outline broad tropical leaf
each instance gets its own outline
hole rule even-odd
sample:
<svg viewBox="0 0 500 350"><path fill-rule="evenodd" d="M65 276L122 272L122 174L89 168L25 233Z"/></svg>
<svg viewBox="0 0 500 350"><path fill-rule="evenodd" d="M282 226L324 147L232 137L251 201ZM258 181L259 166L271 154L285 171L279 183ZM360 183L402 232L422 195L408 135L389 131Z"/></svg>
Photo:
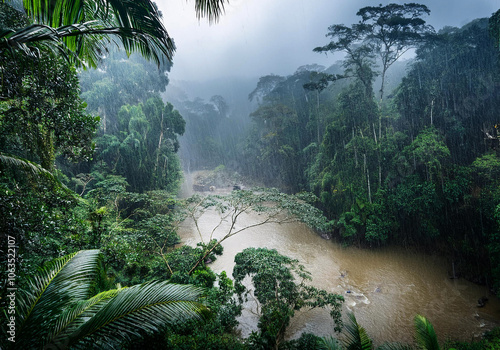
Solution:
<svg viewBox="0 0 500 350"><path fill-rule="evenodd" d="M437 338L437 336L432 325L425 317L420 315L416 315L414 319L414 323L416 331L416 339L417 343L421 349L430 350L440 350L439 344Z"/></svg>
<svg viewBox="0 0 500 350"><path fill-rule="evenodd" d="M17 319L18 331L16 339L16 345L26 349L38 347L45 342L49 330L53 328L59 316L69 304L76 303L88 299L99 267L99 250L88 250L74 253L53 261L40 269L38 273L30 279L17 300Z"/></svg>
<svg viewBox="0 0 500 350"><path fill-rule="evenodd" d="M95 67L101 54L106 51L106 47L111 43L123 46L127 53L138 52L146 58L152 60L159 65L172 60L175 49L175 45L161 21L161 15L155 3L149 0L95 0L91 1L71 0L63 0L55 2L55 7L47 6L47 2L42 0L24 0L24 7L28 16L35 22L26 28L15 28L0 31L0 51L18 49L22 50L27 54L34 54L38 52L34 43L40 43L54 51L59 51L66 58L79 58L88 65ZM216 21L224 11L224 0L196 0L195 5L197 17L208 17L209 21Z"/></svg>
<svg viewBox="0 0 500 350"><path fill-rule="evenodd" d="M209 310L199 300L205 290L194 286L171 284L167 281L155 282L107 291L91 296L97 284L97 280L102 272L99 250L87 250L71 254L45 265L18 293L16 314L17 316L16 343L6 345L21 349L58 348L56 349L76 348L87 349L91 347L101 349L119 347L123 342L144 334L158 331L167 325L191 319L202 320Z"/></svg>
<svg viewBox="0 0 500 350"><path fill-rule="evenodd" d="M153 282L121 289L116 296L103 305L99 310L85 313L82 318L90 318L68 336L69 344L86 350L91 344L101 349L112 348L112 345L120 344L125 340L129 340L142 334L155 332L167 325L185 321L189 319L203 319L208 312L207 308L198 301L203 292L203 289L188 285L181 285L171 284L167 281Z"/></svg>
<svg viewBox="0 0 500 350"><path fill-rule="evenodd" d="M369 337L366 331L363 327L359 325L355 317L354 313L348 313L349 322L345 323L345 332L346 338L343 343L345 348L349 350L370 350L373 348L371 339Z"/></svg>
<svg viewBox="0 0 500 350"><path fill-rule="evenodd" d="M48 180L57 187L61 189L69 195L75 198L76 194L65 186L60 180L49 171L45 169L40 165L25 159L15 156L6 154L0 152L0 169L4 168L9 168L22 171L26 174L33 175L39 179L43 177Z"/></svg>

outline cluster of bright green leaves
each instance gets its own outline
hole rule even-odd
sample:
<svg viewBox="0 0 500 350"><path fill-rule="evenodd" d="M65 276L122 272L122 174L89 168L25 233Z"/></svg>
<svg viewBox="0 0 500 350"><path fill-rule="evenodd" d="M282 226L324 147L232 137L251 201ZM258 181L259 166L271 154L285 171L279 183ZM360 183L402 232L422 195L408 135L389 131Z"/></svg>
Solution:
<svg viewBox="0 0 500 350"><path fill-rule="evenodd" d="M106 262L110 270L116 274L118 282L127 283L141 283L151 278L169 278L171 274L168 270L164 258L180 240L176 232L178 223L181 219L175 212L176 199L168 192L161 190L151 191L140 194L128 191L128 183L123 177L110 175L98 183L84 196L88 204L88 220L92 229L87 242L89 247L100 247L106 254Z"/></svg>
<svg viewBox="0 0 500 350"><path fill-rule="evenodd" d="M209 269L207 269L207 264L216 260L218 256L222 255L223 251L223 247L219 245L216 240L212 240L206 244L199 242L196 247L184 246L177 248L164 257L168 262L170 268L173 273L169 274L171 279L179 283L191 283L197 285L203 285L209 287L213 287L216 277L214 273ZM205 252L209 251L211 253L205 256Z"/></svg>
<svg viewBox="0 0 500 350"><path fill-rule="evenodd" d="M305 308L327 307L331 308L330 313L335 323L335 330L340 330L342 325L341 316L341 308L344 297L321 290L306 284L311 278L310 273L296 260L280 254L275 250L271 250L264 248L246 248L235 256L235 266L233 272L236 290L242 303L248 297L249 291L242 283L246 275L251 278L253 286L253 292L260 305L260 316L258 324L259 334L254 334L251 341L257 346L267 349L277 348L284 340L285 332L291 318L297 310Z"/></svg>

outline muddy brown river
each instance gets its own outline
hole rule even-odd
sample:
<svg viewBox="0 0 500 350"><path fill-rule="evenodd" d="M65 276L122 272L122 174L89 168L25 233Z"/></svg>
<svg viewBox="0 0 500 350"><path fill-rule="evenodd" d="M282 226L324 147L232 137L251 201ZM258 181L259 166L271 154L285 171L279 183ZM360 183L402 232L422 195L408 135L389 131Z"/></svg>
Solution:
<svg viewBox="0 0 500 350"><path fill-rule="evenodd" d="M223 242L224 253L210 266L217 274L224 270L231 276L234 263L234 255L248 247L263 247L274 249L283 254L299 260L312 275L311 285L345 296L344 309L353 311L357 319L377 345L387 341L413 342L413 317L420 313L431 321L441 342L449 338L469 341L478 337L485 331L500 325L500 301L489 293L486 287L476 285L465 280L449 278L450 262L438 256L412 252L399 248L387 248L372 250L344 247L332 241L323 239L303 224L270 224L246 230ZM295 338L305 331L321 336L334 335L333 324L327 310L318 309L298 312L292 320L287 332L288 338ZM252 330L257 330L256 304L248 302L242 315L239 319L241 336L246 338ZM179 233L184 244L195 245L200 239L192 221L184 221ZM200 219L199 224L205 240L219 220L218 213L208 212ZM256 222L257 216L247 215L240 218L237 223L240 228ZM478 308L476 300L486 295L489 299L485 307ZM227 228L223 226L216 231L215 238L221 237ZM189 183L183 189L182 195L190 195Z"/></svg>

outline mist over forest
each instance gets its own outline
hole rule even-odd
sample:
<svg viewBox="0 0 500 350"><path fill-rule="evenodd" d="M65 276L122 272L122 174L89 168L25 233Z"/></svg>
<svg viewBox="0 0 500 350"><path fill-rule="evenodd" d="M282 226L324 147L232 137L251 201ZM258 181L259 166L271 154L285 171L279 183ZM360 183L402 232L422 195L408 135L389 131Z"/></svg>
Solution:
<svg viewBox="0 0 500 350"><path fill-rule="evenodd" d="M140 1L43 2L32 0L0 2L0 219L2 349L414 349L496 349L500 347L500 12L488 2L446 4L430 2L369 4L361 0L348 4L290 2L288 8L280 1L266 5L235 0L195 0L169 7L164 2ZM278 10L283 21L271 20ZM461 18L443 18L447 11Z"/></svg>

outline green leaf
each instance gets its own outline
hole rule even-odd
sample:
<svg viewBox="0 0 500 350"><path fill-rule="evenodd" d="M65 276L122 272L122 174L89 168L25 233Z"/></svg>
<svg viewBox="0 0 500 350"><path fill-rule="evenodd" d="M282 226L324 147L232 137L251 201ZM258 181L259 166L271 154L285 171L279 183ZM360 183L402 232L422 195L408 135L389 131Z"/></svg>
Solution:
<svg viewBox="0 0 500 350"><path fill-rule="evenodd" d="M343 343L346 349L351 350L370 350L373 348L371 339L369 337L365 329L357 323L354 313L348 313L349 322L345 326L346 337Z"/></svg>
<svg viewBox="0 0 500 350"><path fill-rule="evenodd" d="M39 345L45 343L49 329L55 327L56 319L68 303L75 303L88 299L94 280L97 276L99 271L99 250L88 250L71 254L52 262L41 268L37 274L27 281L27 286L19 293L17 313L18 323L17 345L26 348L35 348Z"/></svg>
<svg viewBox="0 0 500 350"><path fill-rule="evenodd" d="M198 301L204 292L203 289L187 285L170 284L167 280L162 282L153 282L122 289L118 291L116 296L109 301L86 322L76 329L69 337L71 344L83 345L95 342L102 345L107 344L118 344L135 336L139 336L143 332L155 332L169 324L185 321L192 318L202 320L207 314L208 310Z"/></svg>
<svg viewBox="0 0 500 350"><path fill-rule="evenodd" d="M425 317L420 315L416 315L414 319L414 323L416 331L416 340L421 349L430 350L440 350L439 344L437 338L437 336L432 325Z"/></svg>

